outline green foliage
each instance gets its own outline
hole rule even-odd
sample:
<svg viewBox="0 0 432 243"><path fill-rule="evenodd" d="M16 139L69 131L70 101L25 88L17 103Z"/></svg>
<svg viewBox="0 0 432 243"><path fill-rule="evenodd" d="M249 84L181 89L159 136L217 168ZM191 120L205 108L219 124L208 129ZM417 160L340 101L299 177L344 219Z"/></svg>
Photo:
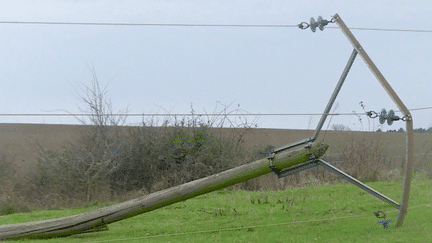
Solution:
<svg viewBox="0 0 432 243"><path fill-rule="evenodd" d="M81 208L87 208L94 207L102 204L97 200L93 200L95 201L86 202L81 205Z"/></svg>
<svg viewBox="0 0 432 243"><path fill-rule="evenodd" d="M17 208L16 209L15 205L8 203L8 204L0 208L0 215L6 215L13 214L19 212Z"/></svg>
<svg viewBox="0 0 432 243"><path fill-rule="evenodd" d="M4 202L0 202L0 215L8 215L17 213L28 212L31 210L20 202L11 200L12 199L8 197Z"/></svg>
<svg viewBox="0 0 432 243"><path fill-rule="evenodd" d="M88 203L105 192L111 198L132 191L140 190L149 192L156 191L216 173L237 165L244 157L244 153L239 148L244 132L239 133L232 137L240 135L235 144L233 140L223 139L210 133L210 129L220 120L218 128L224 127L224 123L228 121L231 128L244 128L247 132L253 127L240 118L241 124L227 118L227 106L214 117L209 117L205 123L201 117L171 121L165 120L162 126L158 126L151 120L140 127L129 127L129 134L122 133L127 128L122 126L127 116L127 108L123 116L118 116L113 112L110 100L106 97L107 93L106 87L101 89L94 69L90 69L93 78L90 86L80 87L84 94L77 91L77 98L85 104L91 126L85 129L77 143L68 147L61 153L46 151L39 146L43 155L39 161L37 174L34 180L34 187L27 191L37 191L37 193L28 193L39 198L51 198L56 194L72 199L80 198L84 195ZM83 123L87 124L85 120L75 117Z"/></svg>
<svg viewBox="0 0 432 243"><path fill-rule="evenodd" d="M175 129L176 131L168 133L166 140L167 152L168 158L176 165L182 165L187 162L188 154L194 153L196 149L200 149L195 147L195 142L191 135L187 133L186 129Z"/></svg>
<svg viewBox="0 0 432 243"><path fill-rule="evenodd" d="M111 177L111 186L119 191L127 191L138 190L144 187L146 191L155 191L204 177L227 169L236 166L235 161L240 161L244 154L235 149L235 145L232 141L223 139L210 132L211 127L201 124L181 122L172 127L165 127L157 134L152 133L148 127L139 127L130 130L128 146L130 150L123 154L124 161L114 173ZM158 182L160 186L154 187Z"/></svg>

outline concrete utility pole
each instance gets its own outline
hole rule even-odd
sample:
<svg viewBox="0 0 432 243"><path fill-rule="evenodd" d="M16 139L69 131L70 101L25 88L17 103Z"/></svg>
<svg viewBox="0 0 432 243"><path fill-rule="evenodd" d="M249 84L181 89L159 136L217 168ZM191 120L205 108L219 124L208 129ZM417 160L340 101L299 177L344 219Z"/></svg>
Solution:
<svg viewBox="0 0 432 243"><path fill-rule="evenodd" d="M280 170L309 161L311 157L318 158L324 155L329 145L321 144L317 144L309 148L300 147L278 153L271 161L266 158L244 165L210 176L177 186L173 187L118 204L82 214L56 219L16 224L8 225L0 225L0 240L27 238L48 238L72 235L82 233L107 230L107 224L122 220L179 202L204 194L231 186L270 173L275 169ZM272 171L270 162L274 167Z"/></svg>

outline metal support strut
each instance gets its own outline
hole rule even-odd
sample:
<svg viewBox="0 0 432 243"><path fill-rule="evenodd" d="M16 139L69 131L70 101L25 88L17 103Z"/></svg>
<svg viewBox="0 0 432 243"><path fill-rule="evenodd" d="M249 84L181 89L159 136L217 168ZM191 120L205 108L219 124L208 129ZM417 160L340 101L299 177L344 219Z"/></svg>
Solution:
<svg viewBox="0 0 432 243"><path fill-rule="evenodd" d="M272 151L268 158L270 159L272 155L277 154L277 153L300 145L307 144L306 147L311 145L317 139L320 132L332 107L337 96L353 64L358 52L354 49L344 69L338 82L332 95L331 96L322 116L316 128L314 135L310 138L303 140L290 144L288 144L273 150Z"/></svg>
<svg viewBox="0 0 432 243"><path fill-rule="evenodd" d="M320 15L317 22L312 17L310 23L303 22L297 26L301 29L306 29L310 27L313 33L318 28L323 31L325 26L330 23L337 23L343 32L349 40L354 48L349 60L330 99L318 124L313 137L280 147L271 151L268 157L272 171L280 178L320 165L342 177L350 182L394 207L400 210L396 224L396 228L402 226L407 210L412 173L413 161L413 123L411 114L365 51L337 13L330 21L324 20ZM278 169L273 165L272 161L278 152L305 144L305 148L309 148L317 138L339 92L355 59L358 53L386 91L404 114L402 118L395 116L393 111L390 111L389 115L386 114L385 110L381 112L380 119L382 125L385 119L390 126L394 120L402 120L406 122L407 140L406 138L407 147L406 166L404 186L402 198L402 203L400 204L371 188L323 160L309 155L309 161L283 170ZM374 118L378 116L376 112L368 112L367 115Z"/></svg>
<svg viewBox="0 0 432 243"><path fill-rule="evenodd" d="M322 159L315 159L289 168L281 171L278 176L280 178L286 177L286 176L294 174L304 170L312 168L318 166L322 166L326 169L334 173L343 178L362 189L387 203L393 207L400 209L400 204L390 198L368 186L360 181L356 179L339 169L330 164Z"/></svg>

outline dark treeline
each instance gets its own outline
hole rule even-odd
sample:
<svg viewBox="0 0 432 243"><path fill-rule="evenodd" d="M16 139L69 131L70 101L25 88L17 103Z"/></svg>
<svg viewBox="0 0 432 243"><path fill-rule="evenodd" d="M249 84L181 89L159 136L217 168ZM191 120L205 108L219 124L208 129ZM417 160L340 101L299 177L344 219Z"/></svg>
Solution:
<svg viewBox="0 0 432 243"><path fill-rule="evenodd" d="M432 127L427 128L429 129L421 128L414 129L414 133L432 133ZM396 129L392 130L387 130L387 132L392 133L403 133L406 131L402 128L401 128L397 130ZM375 132L383 132L381 131L383 130L379 129Z"/></svg>

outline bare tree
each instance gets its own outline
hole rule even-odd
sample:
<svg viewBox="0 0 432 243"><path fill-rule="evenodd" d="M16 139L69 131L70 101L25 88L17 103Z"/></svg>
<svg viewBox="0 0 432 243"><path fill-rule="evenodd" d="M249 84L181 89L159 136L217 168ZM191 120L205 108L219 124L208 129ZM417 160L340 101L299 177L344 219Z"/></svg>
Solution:
<svg viewBox="0 0 432 243"><path fill-rule="evenodd" d="M91 125L100 126L105 126L110 125L115 126L120 125L124 125L127 117L128 109L122 110L118 113L122 114L118 116L113 113L111 100L107 98L107 87L109 83L102 89L100 88L98 80L94 68L90 69L92 76L91 85L90 87L84 84L83 83L84 87L79 87L84 94L82 95L74 88L76 92L76 98L80 101L84 103L89 110L85 110L79 107L80 111L84 113L88 113L89 115ZM82 124L87 124L86 121L75 116Z"/></svg>
<svg viewBox="0 0 432 243"><path fill-rule="evenodd" d="M335 124L331 125L331 128L335 131L351 131L351 129L347 126L340 124Z"/></svg>
<svg viewBox="0 0 432 243"><path fill-rule="evenodd" d="M235 151L239 150L240 146L244 141L244 137L254 128L258 127L257 120L258 122L259 117L255 117L252 121L248 121L246 114L248 114L248 112L240 108L240 104L238 104L237 109L227 112L228 108L234 103L227 105L223 104L220 102L216 102L224 107L220 112L216 112L217 106L216 106L212 116L208 115L207 111L203 110L207 115L207 123L209 127L222 128L227 126L232 129L232 136L231 138L235 145ZM235 118L230 118L230 116Z"/></svg>
<svg viewBox="0 0 432 243"><path fill-rule="evenodd" d="M112 103L107 97L107 89L108 84L101 90L94 68L90 70L93 78L90 87L85 85L80 89L85 93L82 95L77 92L78 98L88 108L90 123L92 126L82 137L80 143L72 148L73 160L73 167L81 178L78 178L86 184L87 201L90 201L92 189L95 187L100 187L107 186L110 174L114 172L119 166L121 162L121 158L120 154L123 148L124 143L121 134L120 125L124 125L127 117L127 110L121 111L122 115L118 116L113 114ZM84 124L87 123L82 119L76 118ZM82 112L86 111L80 108Z"/></svg>
<svg viewBox="0 0 432 243"><path fill-rule="evenodd" d="M118 112L122 115L117 115L113 113L111 101L107 97L107 85L101 90L94 68L91 70L92 78L90 86L84 85L80 88L82 92L78 92L74 87L79 100L84 103L86 109L79 108L82 113L87 113L90 121L89 124L86 121L75 116L82 124L91 126L85 128L77 144L71 144L62 155L51 154L40 147L43 157L41 161L41 168L47 176L49 183L62 181L63 186L51 185L52 188L63 188L60 193L67 192L64 188L79 187L82 189L74 191L84 191L86 194L86 200L90 201L98 189L109 188L109 176L118 168L122 161L121 153L125 151L126 147L120 125L124 124L127 117L127 110ZM59 177L64 178L59 181Z"/></svg>

